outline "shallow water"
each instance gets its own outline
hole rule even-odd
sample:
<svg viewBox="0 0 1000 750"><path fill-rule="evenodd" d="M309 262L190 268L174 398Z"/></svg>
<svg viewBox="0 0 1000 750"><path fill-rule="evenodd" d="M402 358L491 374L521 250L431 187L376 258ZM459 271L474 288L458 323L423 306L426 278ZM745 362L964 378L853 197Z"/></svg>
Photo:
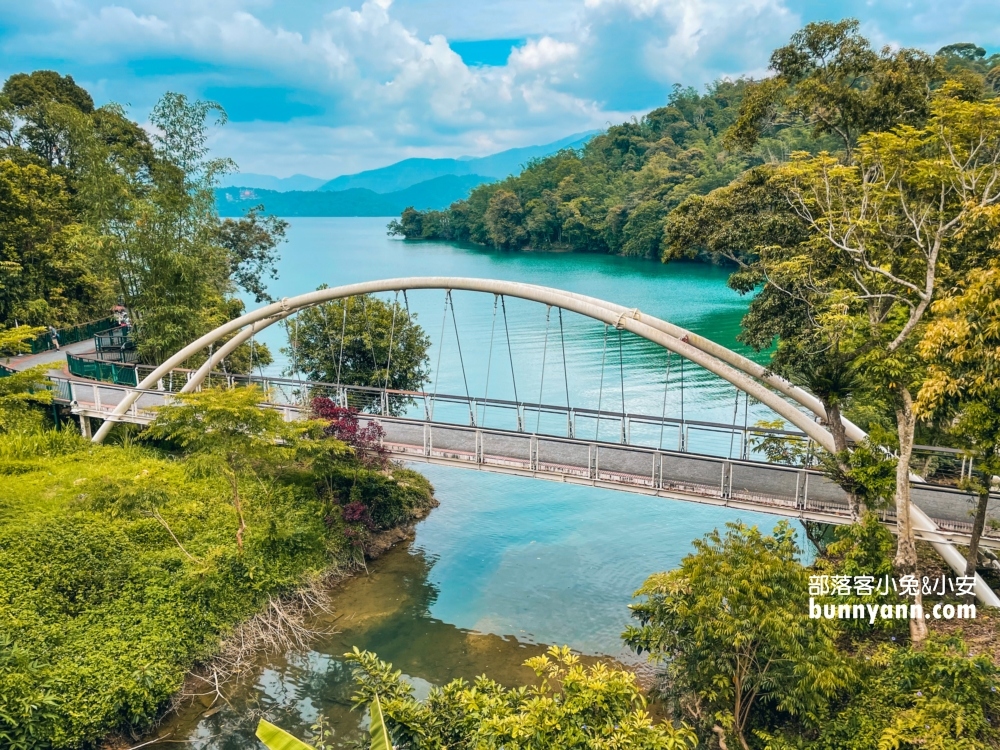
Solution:
<svg viewBox="0 0 1000 750"><path fill-rule="evenodd" d="M158 730L202 748L247 748L260 715L304 736L319 711L329 718L344 741L358 736L363 716L349 710L350 680L341 655L353 646L374 651L408 676L420 694L455 677L471 678L483 672L510 685L534 677L521 663L550 644L567 644L584 654L609 657L641 669L643 664L620 646L619 634L628 623L630 595L649 574L676 567L695 539L733 519L773 528L776 517L610 491L458 469L419 465L435 486L441 505L417 526L415 540L369 565L369 574L343 583L334 594L335 635L321 638L308 653L263 656L258 674L234 691L229 704L206 718L202 706L188 711ZM732 347L747 301L725 287L725 270L694 263L670 264L593 255L491 252L436 243L406 243L384 237L385 219L293 219L274 294L279 297L361 280L421 275L475 276L528 281L579 292L636 307ZM441 393L483 393L489 375L489 396L510 397L516 381L522 401L538 398L545 355L543 400L559 404L566 398L561 351L564 342L572 404L617 409L624 398L628 412L678 415L681 405L676 358L664 401L666 364L662 350L630 335L622 338L624 388L619 373L618 342L613 333L606 351L603 325L567 313L560 340L554 310L545 344L546 307L512 300L507 307L512 340L516 341L515 380L493 324L493 295L455 294L464 377L453 332L447 326L437 386ZM684 412L689 417L725 422L768 417L761 407L736 405L734 388L689 365L685 371ZM437 363L443 307L442 292L415 292L407 299L432 338L431 363ZM729 439L702 434L690 448L725 452ZM285 343L277 327L264 335L274 351Z"/></svg>

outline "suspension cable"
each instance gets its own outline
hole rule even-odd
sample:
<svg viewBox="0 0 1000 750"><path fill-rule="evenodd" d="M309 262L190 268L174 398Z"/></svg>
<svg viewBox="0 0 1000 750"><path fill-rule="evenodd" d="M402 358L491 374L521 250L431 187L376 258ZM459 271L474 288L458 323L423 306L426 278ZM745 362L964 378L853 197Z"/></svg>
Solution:
<svg viewBox="0 0 1000 750"><path fill-rule="evenodd" d="M447 294L447 299L450 304L452 315L457 347L463 378L463 383L465 388L470 416L470 420L471 426L475 426L476 420L469 389L467 379L461 348L459 334L457 326L457 317L455 311L453 300L450 289Z"/></svg>
<svg viewBox="0 0 1000 750"><path fill-rule="evenodd" d="M540 388L537 406L536 417L536 427L535 434L538 434L540 423L541 408L543 392L545 368L547 351L547 340L549 329L551 306L547 306L546 321L546 325L543 346L543 355L541 371Z"/></svg>
<svg viewBox="0 0 1000 750"><path fill-rule="evenodd" d="M402 292L404 299L404 304L406 312L407 321L411 321L411 316L407 293L406 289L403 289ZM428 411L428 407L426 391L421 390L425 408L425 416ZM423 388L423 381L421 384L421 388Z"/></svg>
<svg viewBox="0 0 1000 750"><path fill-rule="evenodd" d="M684 383L685 357L679 354L680 358L680 417L681 421L680 430L680 448L683 452L687 450L686 432L684 404Z"/></svg>
<svg viewBox="0 0 1000 750"><path fill-rule="evenodd" d="M665 425L665 417L667 397L670 373L671 359L671 354L670 350L666 350L666 372L663 397L661 415L661 427L658 446L661 451Z"/></svg>
<svg viewBox="0 0 1000 750"><path fill-rule="evenodd" d="M626 416L624 384L623 361L622 328L618 330L619 357L620 373L622 418L621 427L622 425L621 441L623 444L627 443Z"/></svg>
<svg viewBox="0 0 1000 750"><path fill-rule="evenodd" d="M299 316L298 311L294 317L295 321L293 353L294 357L293 365L299 385L299 392L302 405L305 405L306 395L302 378L302 373L298 363Z"/></svg>
<svg viewBox="0 0 1000 750"><path fill-rule="evenodd" d="M732 459L733 446L736 432L736 426L740 396L740 392L739 388L736 388L736 396L735 400L730 443L729 452L729 458Z"/></svg>
<svg viewBox="0 0 1000 750"><path fill-rule="evenodd" d="M563 368L564 372L564 379L567 413L567 429L568 437L573 437L570 401L568 386L568 377L563 323L562 308L558 308L558 312L560 332L560 338Z"/></svg>
<svg viewBox="0 0 1000 750"><path fill-rule="evenodd" d="M483 403L483 414L480 424L485 426L485 421L486 411L488 407L488 389L490 380L492 356L498 299L498 295L494 293L494 302L491 326L491 332L488 356L486 380Z"/></svg>
<svg viewBox="0 0 1000 750"><path fill-rule="evenodd" d="M521 428L520 409L516 386L515 370L513 362L511 345L510 341L509 330L506 313L504 296L500 294L500 301L504 324L511 372L514 395L515 407L517 414L517 424L519 431Z"/></svg>
<svg viewBox="0 0 1000 750"><path fill-rule="evenodd" d="M342 322L342 328L341 332L337 370L337 386L339 391L341 383L341 374L343 359L344 347L346 331L346 324L348 308L352 298L348 297L342 304L343 311Z"/></svg>
<svg viewBox="0 0 1000 750"><path fill-rule="evenodd" d="M748 438L748 423L749 401L750 396L748 392L745 392L744 407L744 422L743 445L743 449L741 452L743 459L749 459Z"/></svg>
<svg viewBox="0 0 1000 750"><path fill-rule="evenodd" d="M598 404L597 407L597 413L595 435L595 441L599 440L600 415L603 393L603 383L605 370L608 330L609 326L605 323L604 328L604 338L602 352L602 357Z"/></svg>
<svg viewBox="0 0 1000 750"><path fill-rule="evenodd" d="M433 421L433 414L440 377L441 366L441 358L444 346L444 334L448 308L449 292L446 290L443 313L441 332L437 364L434 375L434 387L429 411L427 414L428 421Z"/></svg>
<svg viewBox="0 0 1000 750"><path fill-rule="evenodd" d="M394 338L394 334L395 324L398 306L398 299L399 293L397 290L393 303L393 307L388 348L385 382L384 390L388 390L390 371L392 349Z"/></svg>
<svg viewBox="0 0 1000 750"><path fill-rule="evenodd" d="M363 312L365 323L365 331L368 336L368 341L373 360L373 364L376 374L375 384L377 385L378 381L378 372L380 365L375 351L374 342L374 338L371 331L370 319L367 310L367 295L362 295Z"/></svg>

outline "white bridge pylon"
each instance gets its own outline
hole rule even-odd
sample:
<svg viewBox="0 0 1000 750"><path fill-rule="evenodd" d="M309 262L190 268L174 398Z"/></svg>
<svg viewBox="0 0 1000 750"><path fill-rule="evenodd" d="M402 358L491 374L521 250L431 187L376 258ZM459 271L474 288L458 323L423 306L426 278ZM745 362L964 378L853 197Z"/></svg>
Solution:
<svg viewBox="0 0 1000 750"><path fill-rule="evenodd" d="M680 356L714 374L773 410L830 453L835 451L832 434L816 420L826 418L819 399L749 359L687 330L633 308L562 290L519 282L459 277L413 277L371 281L319 290L281 300L245 314L216 328L174 354L156 368L120 401L93 436L92 441L99 444L139 397L141 391L154 388L160 379L198 353L232 334L237 334L212 353L182 390L188 392L197 388L219 362L253 335L301 310L333 301L361 295L414 290L470 291L523 299L570 311L642 337ZM942 536L934 540L938 527L919 507L911 503L912 522L957 573L964 575L965 561L960 552ZM1000 608L1000 598L977 576L976 592L981 601ZM845 419L844 425L849 438L856 441L866 438L866 433ZM797 408L789 399L806 409Z"/></svg>

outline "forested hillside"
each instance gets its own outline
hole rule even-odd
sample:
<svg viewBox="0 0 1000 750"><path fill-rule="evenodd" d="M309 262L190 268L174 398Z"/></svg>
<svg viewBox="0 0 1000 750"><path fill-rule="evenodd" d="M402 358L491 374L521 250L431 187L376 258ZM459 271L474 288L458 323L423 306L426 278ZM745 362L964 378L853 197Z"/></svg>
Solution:
<svg viewBox="0 0 1000 750"><path fill-rule="evenodd" d="M240 290L263 301L285 225L252 209L242 218L221 220L216 211L212 189L220 175L235 167L228 159L209 159L206 143L209 126L225 124L225 114L217 104L191 101L179 94L166 93L150 114L157 135L151 135L115 104L96 107L90 94L68 77L49 70L10 76L0 91L0 329L24 325L70 325L107 316L115 302L129 309L143 359L153 362L241 312Z"/></svg>
<svg viewBox="0 0 1000 750"><path fill-rule="evenodd" d="M990 98L1000 91L1000 54L989 55L981 48L969 43L950 45L932 56L916 49L874 50L852 22L813 24L771 57L773 77L758 81L746 79L716 81L703 93L676 85L665 107L653 110L639 120L616 125L589 141L581 152L567 151L532 162L520 175L474 189L469 198L443 211L405 210L389 227L390 233L413 239L437 239L477 243L501 249L557 249L648 257L706 253L706 247L672 243L670 232L674 212L688 197L705 195L736 180L752 168L787 162L794 151L846 153L861 133L887 129L902 122L916 124L926 117L930 97L950 80L970 98Z"/></svg>

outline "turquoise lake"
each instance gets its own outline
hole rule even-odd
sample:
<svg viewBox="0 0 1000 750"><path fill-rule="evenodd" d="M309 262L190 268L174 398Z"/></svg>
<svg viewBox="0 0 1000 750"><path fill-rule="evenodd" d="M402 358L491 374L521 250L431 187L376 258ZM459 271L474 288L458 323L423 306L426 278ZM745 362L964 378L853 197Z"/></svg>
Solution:
<svg viewBox="0 0 1000 750"><path fill-rule="evenodd" d="M411 679L419 694L454 677L472 678L485 672L507 683L531 678L520 662L550 644L566 644L588 656L609 657L649 673L643 662L621 647L619 635L628 624L631 595L649 574L676 567L695 539L736 519L770 529L778 518L637 495L443 467L413 465L431 480L441 505L416 527L415 539L369 565L369 573L344 582L334 591L334 612L324 624L339 632L318 638L309 652L261 655L258 670L228 692L229 703L205 716L201 705L172 718L153 736L168 735L162 743L189 740L194 748L245 748L261 715L304 737L320 712L329 718L343 742L356 740L364 718L350 709L351 680L340 655L353 646L376 651ZM726 270L698 263L671 264L594 255L547 253L502 253L438 243L407 243L385 236L386 219L354 218L292 219L272 295L277 297L298 295L319 286L407 276L467 276L525 281L587 294L643 310L736 349L739 321L749 301L726 288ZM665 397L666 364L664 350L627 334L623 341L619 376L618 342L612 329L607 350L603 324L565 313L561 338L554 309L545 341L546 306L519 301L506 303L511 337L515 343L515 379L493 317L493 295L453 294L465 371L463 378L450 317L446 324L440 371L432 374L440 393L482 394L489 377L489 396L511 398L515 381L521 399L564 404L567 379L573 405L618 409L623 398L630 413L677 415L681 407L678 362L675 357ZM737 398L732 387L688 364L684 372L686 417L728 423L768 418L769 412ZM424 291L408 294L408 303L432 338L431 363L436 365L441 344L443 292ZM692 439L691 449L725 453L732 438L706 434ZM286 340L277 326L262 336L276 354ZM654 444L665 437L652 433L634 438ZM273 370L289 366L281 355Z"/></svg>

